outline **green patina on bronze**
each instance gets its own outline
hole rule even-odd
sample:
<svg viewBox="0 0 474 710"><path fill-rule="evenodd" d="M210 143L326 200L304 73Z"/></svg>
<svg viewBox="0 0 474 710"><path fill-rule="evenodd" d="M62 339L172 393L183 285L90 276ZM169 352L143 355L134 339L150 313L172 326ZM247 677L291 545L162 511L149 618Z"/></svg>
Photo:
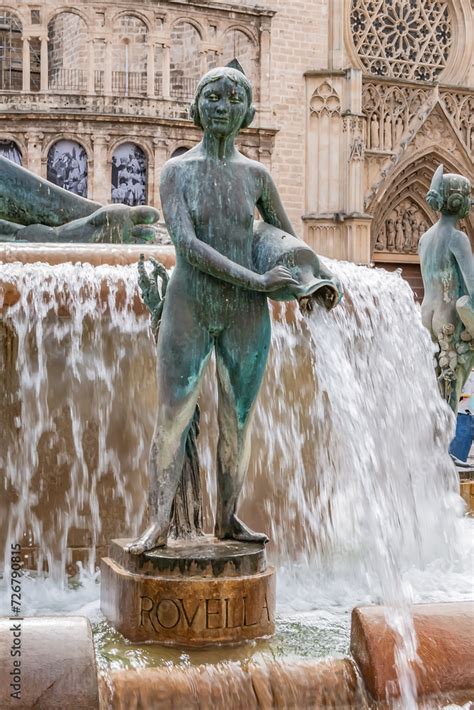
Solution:
<svg viewBox="0 0 474 710"><path fill-rule="evenodd" d="M471 186L468 178L455 174L445 174L441 164L435 172L426 200L430 206L441 213L440 220L422 236L419 246L421 268L425 292L422 307L422 321L430 332L433 341L439 345L439 351L436 356L436 368L441 393L456 414L461 391L474 365L474 260L470 241L466 234L457 228L458 221L468 215L471 207Z"/></svg>
<svg viewBox="0 0 474 710"><path fill-rule="evenodd" d="M329 309L341 298L341 287L310 248L295 235L270 174L262 164L248 159L235 148L234 140L240 129L249 125L254 115L251 84L235 65L210 71L199 82L191 109L192 119L204 132L202 141L187 153L166 163L162 172L160 190L164 218L176 251L176 266L162 296L152 284L161 275L156 263L150 278L139 265L143 295L152 312L155 332L159 324L157 344L158 411L150 455L149 528L127 548L134 555L166 544L177 490L184 477L183 469L189 461L186 450L194 422L201 380L212 353L215 353L218 389L217 502L215 530L216 538L261 543L267 541L266 534L252 532L235 514L248 463L250 422L267 361L271 331L267 297L281 300L318 298ZM265 222L254 223L255 207Z"/></svg>
<svg viewBox="0 0 474 710"><path fill-rule="evenodd" d="M45 180L0 155L0 241L43 242L80 242L123 243L148 241L155 238L155 231L152 226L159 218L159 213L152 207L131 207L124 205L116 205L104 206L76 195Z"/></svg>

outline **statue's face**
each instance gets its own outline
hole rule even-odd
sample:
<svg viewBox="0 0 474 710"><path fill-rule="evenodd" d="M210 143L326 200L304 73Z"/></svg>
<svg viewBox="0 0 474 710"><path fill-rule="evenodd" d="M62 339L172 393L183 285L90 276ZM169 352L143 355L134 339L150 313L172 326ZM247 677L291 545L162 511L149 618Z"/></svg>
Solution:
<svg viewBox="0 0 474 710"><path fill-rule="evenodd" d="M242 86L226 77L222 77L204 86L198 98L198 110L203 130L222 137L235 134L239 131L248 108L248 102L245 90Z"/></svg>

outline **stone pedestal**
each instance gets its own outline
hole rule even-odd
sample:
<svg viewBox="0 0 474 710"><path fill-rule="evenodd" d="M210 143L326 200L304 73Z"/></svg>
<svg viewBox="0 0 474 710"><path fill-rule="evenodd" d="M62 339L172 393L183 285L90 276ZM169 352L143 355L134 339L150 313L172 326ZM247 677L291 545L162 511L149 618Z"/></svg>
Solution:
<svg viewBox="0 0 474 710"><path fill-rule="evenodd" d="M274 631L275 605L275 569L267 566L264 545L215 540L212 536L204 536L195 541L172 541L166 546L138 556L132 556L124 550L130 540L122 539L112 541L108 558L102 558L101 605L102 611L118 631L131 641L139 642L150 641L187 646L204 646L219 643L232 643L271 635Z"/></svg>

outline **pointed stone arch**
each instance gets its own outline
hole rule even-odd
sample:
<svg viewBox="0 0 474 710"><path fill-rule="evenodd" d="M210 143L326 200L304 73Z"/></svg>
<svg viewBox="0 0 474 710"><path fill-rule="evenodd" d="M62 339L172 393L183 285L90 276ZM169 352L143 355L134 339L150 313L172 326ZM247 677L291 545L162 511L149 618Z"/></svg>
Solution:
<svg viewBox="0 0 474 710"><path fill-rule="evenodd" d="M426 204L425 197L429 189L433 173L441 162L447 172L466 174L464 166L457 161L455 157L440 145L432 145L406 159L393 174L390 180L378 194L372 205L371 213L374 215L371 245L372 253L417 254L417 247L419 239L427 227L431 226L438 218L437 214ZM464 221L463 227L474 244L474 225L472 215ZM397 228L400 232L400 221L404 231L403 237L399 234L397 239Z"/></svg>

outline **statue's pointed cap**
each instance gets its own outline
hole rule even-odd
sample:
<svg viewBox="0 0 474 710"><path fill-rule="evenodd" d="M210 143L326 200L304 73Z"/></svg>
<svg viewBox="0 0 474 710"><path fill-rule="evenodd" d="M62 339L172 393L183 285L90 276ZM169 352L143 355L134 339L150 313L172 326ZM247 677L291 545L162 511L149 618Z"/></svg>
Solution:
<svg viewBox="0 0 474 710"><path fill-rule="evenodd" d="M245 73L241 65L237 59L233 58L231 61L226 64L226 68L227 67L240 71L245 77Z"/></svg>
<svg viewBox="0 0 474 710"><path fill-rule="evenodd" d="M433 175L430 187L430 190L434 191L441 195L443 194L443 180L444 168L443 164L440 164Z"/></svg>
<svg viewBox="0 0 474 710"><path fill-rule="evenodd" d="M444 166L441 163L436 170L432 178L430 188L426 196L427 203L436 211L440 211L443 205L444 198L443 181Z"/></svg>

